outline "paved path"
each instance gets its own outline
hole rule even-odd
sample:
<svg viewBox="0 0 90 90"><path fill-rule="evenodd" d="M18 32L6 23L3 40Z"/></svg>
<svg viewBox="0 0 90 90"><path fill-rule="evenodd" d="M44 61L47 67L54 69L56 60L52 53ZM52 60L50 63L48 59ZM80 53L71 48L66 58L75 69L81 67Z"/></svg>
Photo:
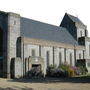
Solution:
<svg viewBox="0 0 90 90"><path fill-rule="evenodd" d="M53 78L39 79L21 79L17 80L19 79L13 79L15 80L11 79L4 79L0 78L0 90L90 90L90 78L89 77L87 78L60 78L62 79L58 78L55 78L51 79Z"/></svg>

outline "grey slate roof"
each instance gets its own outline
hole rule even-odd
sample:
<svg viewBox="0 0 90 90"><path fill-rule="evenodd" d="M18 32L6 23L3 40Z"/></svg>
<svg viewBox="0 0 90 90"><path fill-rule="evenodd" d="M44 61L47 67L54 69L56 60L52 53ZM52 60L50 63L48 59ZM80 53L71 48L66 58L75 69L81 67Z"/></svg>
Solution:
<svg viewBox="0 0 90 90"><path fill-rule="evenodd" d="M21 17L21 36L29 37L34 38L48 40L58 42L71 44L75 45L74 44L78 45L77 41L73 38L65 28L52 25L48 24L33 20Z"/></svg>
<svg viewBox="0 0 90 90"><path fill-rule="evenodd" d="M73 22L78 23L82 25L84 25L84 24L79 18L66 13Z"/></svg>

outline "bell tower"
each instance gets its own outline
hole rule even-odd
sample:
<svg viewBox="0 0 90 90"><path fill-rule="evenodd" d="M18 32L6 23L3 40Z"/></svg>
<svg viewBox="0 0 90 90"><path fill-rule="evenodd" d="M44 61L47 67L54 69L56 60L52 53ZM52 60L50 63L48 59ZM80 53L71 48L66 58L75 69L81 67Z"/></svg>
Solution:
<svg viewBox="0 0 90 90"><path fill-rule="evenodd" d="M8 36L7 49L7 53L8 51L7 56L7 77L10 77L10 69L11 61L15 56L16 58L16 47L17 49L16 45L18 37L20 37L20 15L15 13L8 13Z"/></svg>

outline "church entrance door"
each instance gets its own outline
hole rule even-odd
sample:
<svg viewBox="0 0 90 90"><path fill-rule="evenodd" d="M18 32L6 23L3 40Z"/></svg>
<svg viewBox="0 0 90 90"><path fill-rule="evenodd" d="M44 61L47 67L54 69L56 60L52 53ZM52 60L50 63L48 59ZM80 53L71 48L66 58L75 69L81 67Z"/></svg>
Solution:
<svg viewBox="0 0 90 90"><path fill-rule="evenodd" d="M41 64L32 64L32 77L35 77L40 76L41 70Z"/></svg>

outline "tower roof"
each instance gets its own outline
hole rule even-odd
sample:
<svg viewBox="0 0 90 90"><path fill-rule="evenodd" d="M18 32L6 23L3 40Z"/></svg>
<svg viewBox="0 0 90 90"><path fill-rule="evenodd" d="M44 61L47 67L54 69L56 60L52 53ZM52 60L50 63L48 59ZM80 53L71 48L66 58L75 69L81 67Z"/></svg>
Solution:
<svg viewBox="0 0 90 90"><path fill-rule="evenodd" d="M75 23L77 23L85 26L85 25L79 18L74 16L67 13L65 14Z"/></svg>

